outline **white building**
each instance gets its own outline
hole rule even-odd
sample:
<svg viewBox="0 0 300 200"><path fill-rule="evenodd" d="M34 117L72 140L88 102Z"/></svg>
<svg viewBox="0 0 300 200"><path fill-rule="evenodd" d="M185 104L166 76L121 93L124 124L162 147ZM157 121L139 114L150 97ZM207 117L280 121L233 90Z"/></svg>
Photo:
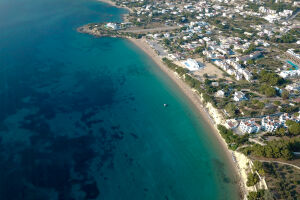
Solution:
<svg viewBox="0 0 300 200"><path fill-rule="evenodd" d="M233 129L237 127L238 127L239 123L237 120L233 119L228 119L227 121L226 119L225 126L227 129Z"/></svg>
<svg viewBox="0 0 300 200"><path fill-rule="evenodd" d="M183 65L186 67L191 71L196 71L200 69L200 67L197 61L193 59L190 58L188 59L187 60L183 62Z"/></svg>
<svg viewBox="0 0 300 200"><path fill-rule="evenodd" d="M224 98L225 94L226 93L222 90L218 90L215 95L217 97Z"/></svg>
<svg viewBox="0 0 300 200"><path fill-rule="evenodd" d="M237 81L242 80L243 76L242 74L238 73L237 72L235 78Z"/></svg>
<svg viewBox="0 0 300 200"><path fill-rule="evenodd" d="M281 115L280 115L279 119L282 126L287 127L286 125L286 121L289 120L293 120L295 119L287 114L289 113L285 113Z"/></svg>
<svg viewBox="0 0 300 200"><path fill-rule="evenodd" d="M300 76L300 70L284 70L286 71L282 71L279 73L279 77L280 76L283 78L291 78Z"/></svg>
<svg viewBox="0 0 300 200"><path fill-rule="evenodd" d="M244 93L240 91L236 91L234 94L234 98L233 96L234 101L238 102L244 100L248 100Z"/></svg>
<svg viewBox="0 0 300 200"><path fill-rule="evenodd" d="M262 129L268 132L272 132L279 128L280 127L280 123L279 123L276 121L270 118L270 116L266 116L268 117L264 117L261 121L261 129Z"/></svg>
<svg viewBox="0 0 300 200"><path fill-rule="evenodd" d="M295 92L299 91L300 93L300 82L298 83L294 83L286 86L285 89L290 92Z"/></svg>
<svg viewBox="0 0 300 200"><path fill-rule="evenodd" d="M250 119L252 120L243 120L240 122L239 129L244 133L256 133L260 131L261 127L261 126L254 121L254 119Z"/></svg>
<svg viewBox="0 0 300 200"><path fill-rule="evenodd" d="M294 50L295 49L288 49L287 52L287 54L296 60L300 62L300 54L295 53Z"/></svg>
<svg viewBox="0 0 300 200"><path fill-rule="evenodd" d="M247 81L251 81L252 77L253 77L252 73L245 69L244 69L242 73L244 77Z"/></svg>
<svg viewBox="0 0 300 200"><path fill-rule="evenodd" d="M118 29L118 25L115 23L107 23L106 26L108 28L112 28L110 29L117 30Z"/></svg>

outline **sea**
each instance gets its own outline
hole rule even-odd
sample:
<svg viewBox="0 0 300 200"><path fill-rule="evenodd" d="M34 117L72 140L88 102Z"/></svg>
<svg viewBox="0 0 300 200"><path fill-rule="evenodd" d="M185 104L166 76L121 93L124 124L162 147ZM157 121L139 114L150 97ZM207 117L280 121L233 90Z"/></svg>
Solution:
<svg viewBox="0 0 300 200"><path fill-rule="evenodd" d="M238 185L236 176L224 151L212 132L191 103L167 76L155 64L152 60L129 41L125 39L115 38L100 38L76 32L78 27L91 22L120 22L126 10L113 7L95 0L0 0L0 200L79 200L92 199L115 200L210 200L219 199L233 200L239 198Z"/></svg>

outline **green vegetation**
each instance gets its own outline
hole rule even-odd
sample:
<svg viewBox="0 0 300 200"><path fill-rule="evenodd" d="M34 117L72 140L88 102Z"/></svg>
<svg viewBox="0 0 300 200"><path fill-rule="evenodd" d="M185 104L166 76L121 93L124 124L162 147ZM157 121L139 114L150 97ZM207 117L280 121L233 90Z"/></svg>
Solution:
<svg viewBox="0 0 300 200"><path fill-rule="evenodd" d="M287 132L285 128L282 127L278 129L274 132L276 136L286 136L287 134Z"/></svg>
<svg viewBox="0 0 300 200"><path fill-rule="evenodd" d="M279 38L278 37L274 37L270 40L273 42L280 43L293 43L297 41L297 38L293 35L289 33L288 33L284 35Z"/></svg>
<svg viewBox="0 0 300 200"><path fill-rule="evenodd" d="M285 3L283 2L279 2L275 3L276 1L274 0L270 0L272 1L266 1L264 4L264 6L269 8L273 10L276 10L278 12L283 12L281 11L288 9L288 10L292 10L296 9L292 6L292 4Z"/></svg>
<svg viewBox="0 0 300 200"><path fill-rule="evenodd" d="M163 61L167 66L169 68L177 73L178 73L178 75L182 76L186 74L188 71L188 70L173 63L173 62L166 58L163 58Z"/></svg>
<svg viewBox="0 0 300 200"><path fill-rule="evenodd" d="M254 11L257 12L258 12L260 5L259 5L255 3L248 3L249 8Z"/></svg>
<svg viewBox="0 0 300 200"><path fill-rule="evenodd" d="M259 181L259 177L258 176L255 172L253 173L252 174L251 172L247 174L247 180L246 184L248 187L256 185Z"/></svg>
<svg viewBox="0 0 300 200"><path fill-rule="evenodd" d="M252 44L250 44L249 48L245 51L242 53L245 55L247 55L255 51L256 47L256 44L255 46L252 42Z"/></svg>
<svg viewBox="0 0 300 200"><path fill-rule="evenodd" d="M275 88L272 87L266 84L263 84L259 89L260 93L266 95L268 97L272 97L276 96L276 92Z"/></svg>
<svg viewBox="0 0 300 200"><path fill-rule="evenodd" d="M265 192L265 190L259 190L256 192L249 192L248 196L247 197L248 200L265 200L264 196Z"/></svg>
<svg viewBox="0 0 300 200"><path fill-rule="evenodd" d="M268 55L268 54L263 57L259 58L255 61L259 68L273 70L274 68L281 67L283 64L283 62L278 59L274 59L274 57L277 55L273 55L271 52L270 54L272 55Z"/></svg>
<svg viewBox="0 0 300 200"><path fill-rule="evenodd" d="M294 158L293 152L294 150L299 148L300 144L300 140L298 139L292 139L288 140L282 140L266 142L268 143L264 146L258 145L260 144L255 144L252 146L241 149L241 152L247 155L251 154L256 156L270 158L281 158L286 160L290 160Z"/></svg>
<svg viewBox="0 0 300 200"><path fill-rule="evenodd" d="M300 198L299 194L300 186L300 171L290 166L276 163L270 163L264 162L263 164L263 168L265 172L265 177L266 181L268 184L268 188L271 194L268 196L272 197L268 199L278 199L295 200Z"/></svg>
<svg viewBox="0 0 300 200"><path fill-rule="evenodd" d="M202 53L205 49L205 47L204 46L200 46L196 48L195 48L194 52L197 53L203 54Z"/></svg>
<svg viewBox="0 0 300 200"><path fill-rule="evenodd" d="M281 85L284 81L285 80L280 77L275 73L266 71L267 70L262 70L259 74L259 80L261 83L265 83L272 86Z"/></svg>
<svg viewBox="0 0 300 200"><path fill-rule="evenodd" d="M245 134L247 135L240 136L233 133L233 131L228 129L222 125L219 124L217 127L220 133L225 140L228 145L229 148L233 150L235 150L241 145L249 141L248 140L249 135Z"/></svg>
<svg viewBox="0 0 300 200"><path fill-rule="evenodd" d="M259 161L255 160L253 163L253 170L258 172L261 176L264 176L265 174L265 172L263 168L263 164Z"/></svg>
<svg viewBox="0 0 300 200"><path fill-rule="evenodd" d="M238 109L236 105L235 104L230 102L231 103L228 103L225 107L225 109L231 117L236 117L238 113Z"/></svg>
<svg viewBox="0 0 300 200"><path fill-rule="evenodd" d="M291 113L298 112L299 110L299 105L297 105L293 106L288 104L285 104L281 105L281 107L280 112Z"/></svg>
<svg viewBox="0 0 300 200"><path fill-rule="evenodd" d="M215 107L216 107L216 104L214 99L212 95L211 94L216 91L216 90L217 89L210 86L210 82L208 79L205 83L205 89L207 90L202 89L200 81L194 78L190 75L187 73L190 72L186 69L179 66L175 64L170 60L166 58L163 58L163 62L167 65L167 67L176 72L181 77L182 77L185 82L192 88L196 89L199 93L203 95L203 98L205 103L209 102L210 103Z"/></svg>
<svg viewBox="0 0 300 200"><path fill-rule="evenodd" d="M287 127L288 125L288 130L291 135L299 135L300 133L300 123L294 122L296 121L287 120L286 123Z"/></svg>

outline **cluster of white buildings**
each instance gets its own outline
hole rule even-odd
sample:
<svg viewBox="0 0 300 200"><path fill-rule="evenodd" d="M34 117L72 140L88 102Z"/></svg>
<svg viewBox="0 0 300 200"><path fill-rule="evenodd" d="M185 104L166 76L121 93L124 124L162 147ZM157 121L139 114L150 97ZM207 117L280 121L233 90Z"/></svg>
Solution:
<svg viewBox="0 0 300 200"><path fill-rule="evenodd" d="M291 10L283 10L282 12L278 12L278 14L276 10L272 10L264 7L262 5L259 9L259 12L265 16L263 18L269 22L272 23L279 21L280 19L284 19L292 15L293 11Z"/></svg>
<svg viewBox="0 0 300 200"><path fill-rule="evenodd" d="M242 68L240 64L236 61L231 59L226 59L228 60L216 60L214 63L219 67L229 74L230 75L234 75L236 79L236 80L240 80L244 77L246 81L251 81L253 76L251 72L244 68Z"/></svg>
<svg viewBox="0 0 300 200"><path fill-rule="evenodd" d="M280 76L283 78L292 78L300 76L300 71L299 69L297 70L285 70L280 72L279 75Z"/></svg>
<svg viewBox="0 0 300 200"><path fill-rule="evenodd" d="M272 119L270 116L266 116L268 117L264 117L261 121L261 126L262 130L266 131L267 132L272 132L279 128L280 126L280 122L277 120Z"/></svg>
<svg viewBox="0 0 300 200"><path fill-rule="evenodd" d="M286 54L295 60L299 62L300 62L300 54L298 54L294 52L296 50L292 49L288 49L286 53L288 53Z"/></svg>
<svg viewBox="0 0 300 200"><path fill-rule="evenodd" d="M160 15L164 15L166 14L177 17L178 16L182 16L181 18L181 22L185 22L185 17L181 14L188 13L196 13L195 19L203 19L215 16L219 14L209 2L203 1L197 1L190 3L186 2L173 2L167 1L169 2L163 1L153 1L150 3L136 8L136 14L139 18L138 19L142 20L142 15L150 17ZM122 4L126 6L129 2L123 2ZM165 23L173 22L171 23L178 23L174 21L169 20L171 21Z"/></svg>
<svg viewBox="0 0 300 200"><path fill-rule="evenodd" d="M233 46L239 48L238 46L240 46L239 43L242 40L238 37L223 37L221 36L218 38L220 41L219 45L216 41L211 40L211 38L209 37L204 37L203 39L205 42L207 47L208 47L203 53L207 58L212 59L222 59L225 57L223 56L228 56L232 54L231 46Z"/></svg>
<svg viewBox="0 0 300 200"><path fill-rule="evenodd" d="M181 36L183 40L187 41L192 39L194 40L190 42L187 42L179 46L183 49L189 50L193 50L198 47L201 46L203 46L205 42L205 37L201 39L196 39L198 40L193 39L194 34L195 35L197 35L199 37L203 37L203 30L205 34L210 34L211 32L210 24L206 22L202 21L193 21L189 23L184 25L186 28L187 29L180 31L182 32L178 34L174 37L180 38Z"/></svg>
<svg viewBox="0 0 300 200"><path fill-rule="evenodd" d="M295 118L291 116L286 113L280 115L278 119L274 119L269 116L264 117L261 121L261 125L257 124L254 119L244 120L241 121L238 127L239 127L239 130L243 133L256 133L260 131L261 130L267 132L273 132L277 130L278 128L282 127L287 128L286 121L289 120L300 122L300 115L296 118ZM233 124L230 120L230 124L229 122L226 123L226 127L231 128L231 129L236 127L236 125L231 125Z"/></svg>
<svg viewBox="0 0 300 200"><path fill-rule="evenodd" d="M262 119L261 124L262 130L266 131L267 132L272 132L276 130L281 127L283 127L287 128L286 121L288 120L297 121L295 122L300 122L300 117L295 118L289 115L287 114L289 113L285 113L281 115L280 116L278 119L273 119L269 116L265 117Z"/></svg>
<svg viewBox="0 0 300 200"><path fill-rule="evenodd" d="M299 122L300 122L300 115L296 118L295 118L291 116L287 114L289 113L283 113L285 114L280 115L279 120L281 124L282 125L280 126L287 127L286 122L288 120ZM298 113L300 114L300 112Z"/></svg>
<svg viewBox="0 0 300 200"><path fill-rule="evenodd" d="M298 92L300 93L300 82L296 83L290 84L285 87L285 89L291 93Z"/></svg>
<svg viewBox="0 0 300 200"><path fill-rule="evenodd" d="M257 133L261 130L261 126L260 125L256 123L254 119L249 119L251 120L242 120L240 123L239 128L242 133Z"/></svg>

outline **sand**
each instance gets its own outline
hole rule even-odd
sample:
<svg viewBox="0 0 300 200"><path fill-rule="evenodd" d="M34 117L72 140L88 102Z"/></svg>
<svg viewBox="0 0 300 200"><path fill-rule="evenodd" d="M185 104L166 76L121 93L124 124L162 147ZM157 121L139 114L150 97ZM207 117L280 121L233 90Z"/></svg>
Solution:
<svg viewBox="0 0 300 200"><path fill-rule="evenodd" d="M197 109L205 122L211 127L212 132L213 132L225 151L232 168L235 171L238 178L242 198L245 199L246 195L249 191L253 191L253 189L246 187L247 176L246 175L248 168L246 167L248 162L248 158L239 153L229 150L225 141L220 134L217 129L217 124L222 124L224 121L224 119L220 112L209 103L204 107L201 97L198 92L189 87L175 72L171 70L163 63L162 59L151 47L147 42L145 38L140 39L129 38L128 39L139 48L145 52L159 67L163 72L171 78L178 87L188 98L191 102ZM117 6L114 1L108 0L97 0L120 8L128 9L131 13L132 11L130 8ZM236 162L232 159L234 155ZM218 76L221 76L220 72ZM214 69L212 66L210 68Z"/></svg>
<svg viewBox="0 0 300 200"><path fill-rule="evenodd" d="M155 51L147 43L145 38L139 39L129 38L129 40L146 53L160 68L160 69L170 77L178 87L188 98L191 102L197 109L205 121L210 126L212 131L224 149L229 160L232 166L230 166L234 169L239 180L239 184L241 189L242 196L246 195L248 190L244 186L247 180L247 176L245 177L246 172L245 169L238 166L245 166L245 159L238 160L243 157L240 156L236 156L237 164L233 160L233 151L229 150L225 141L220 134L217 129L217 124L221 124L224 123L224 119L220 112L209 103L204 107L202 106L204 105L200 96L198 92L189 87L176 73L168 68L163 62L161 57L157 55Z"/></svg>
<svg viewBox="0 0 300 200"><path fill-rule="evenodd" d="M97 0L99 1L110 5L115 7L120 8L126 9L130 12L132 12L132 9L128 8L129 7L124 7L116 5L117 4L113 1L109 0Z"/></svg>
<svg viewBox="0 0 300 200"><path fill-rule="evenodd" d="M230 77L224 76L224 72L214 65L208 62L203 63L203 58L197 58L194 60L196 60L202 64L200 65L205 65L205 67L200 69L200 70L193 72L193 74L201 77L204 78L204 74L206 74L211 78L209 79L214 79L216 80L222 78L231 81L233 80ZM181 61L175 61L174 63L180 66L185 67L182 63Z"/></svg>

